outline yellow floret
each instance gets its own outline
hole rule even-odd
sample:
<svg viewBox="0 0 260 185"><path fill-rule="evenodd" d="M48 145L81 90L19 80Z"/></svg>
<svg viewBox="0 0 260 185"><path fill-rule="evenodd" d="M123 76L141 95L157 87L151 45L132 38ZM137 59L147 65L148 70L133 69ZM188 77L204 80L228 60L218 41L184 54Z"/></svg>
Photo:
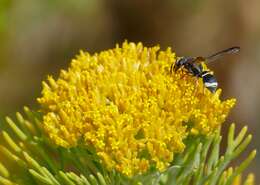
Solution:
<svg viewBox="0 0 260 185"><path fill-rule="evenodd" d="M169 47L166 51L161 51L159 47L145 47L140 43L136 44L125 42L120 48L117 44L115 49L108 50L92 55L81 51L79 56L72 60L69 70L62 70L58 79L54 81L53 77L48 77L48 82L43 82L42 97L38 99L45 113L43 123L45 131L56 144L65 147L76 146L83 139L83 144L94 146L97 153L109 170L115 169L128 176L146 172L151 166L155 166L158 170L163 171L173 159L174 154L183 152L185 146L184 139L190 134L210 134L224 122L228 113L235 103L234 99L223 101L219 99L221 89L214 94L204 87L202 80L188 74L185 70L181 69L176 72L170 73L170 66L177 60L175 55Z"/></svg>

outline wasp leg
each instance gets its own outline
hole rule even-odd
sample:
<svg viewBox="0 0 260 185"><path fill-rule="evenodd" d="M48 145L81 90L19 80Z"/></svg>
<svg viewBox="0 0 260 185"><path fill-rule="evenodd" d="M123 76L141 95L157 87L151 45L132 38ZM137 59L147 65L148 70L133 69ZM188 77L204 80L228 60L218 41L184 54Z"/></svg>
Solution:
<svg viewBox="0 0 260 185"><path fill-rule="evenodd" d="M196 81L196 85L195 86L196 90L195 91L197 94L199 83L199 78L197 78ZM204 95L206 91L205 90L205 86L203 86L203 93Z"/></svg>
<svg viewBox="0 0 260 185"><path fill-rule="evenodd" d="M170 69L170 73L172 73L173 72L174 64L175 63L172 63Z"/></svg>
<svg viewBox="0 0 260 185"><path fill-rule="evenodd" d="M199 84L198 79L199 78L196 78L195 87L195 93L197 93Z"/></svg>

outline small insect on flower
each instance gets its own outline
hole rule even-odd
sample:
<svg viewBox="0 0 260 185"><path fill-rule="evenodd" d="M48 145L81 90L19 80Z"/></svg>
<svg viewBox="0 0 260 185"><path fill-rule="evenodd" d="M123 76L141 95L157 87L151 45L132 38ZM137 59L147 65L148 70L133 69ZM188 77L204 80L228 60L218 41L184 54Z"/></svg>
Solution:
<svg viewBox="0 0 260 185"><path fill-rule="evenodd" d="M240 50L240 47L232 47L218 52L207 57L200 57L202 56L196 57L182 57L180 58L175 62L171 65L171 73L174 69L174 72L183 67L191 74L196 77L201 78L202 78L205 87L213 93L215 93L216 90L218 86L218 83L216 79L213 74L213 72L208 70L205 65L211 62L215 61L221 57L227 54L231 54L236 53Z"/></svg>

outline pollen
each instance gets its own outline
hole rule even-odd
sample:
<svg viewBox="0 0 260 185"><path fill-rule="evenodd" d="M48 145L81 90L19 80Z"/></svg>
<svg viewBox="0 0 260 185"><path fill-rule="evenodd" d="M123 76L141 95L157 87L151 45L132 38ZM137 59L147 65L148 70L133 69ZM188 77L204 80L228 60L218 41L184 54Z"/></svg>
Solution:
<svg viewBox="0 0 260 185"><path fill-rule="evenodd" d="M61 71L59 77L55 80L51 75L43 84L42 97L38 98L44 114L43 121L43 127L50 139L57 145L68 148L82 145L94 147L95 151L108 170L116 170L127 176L131 176L144 173L152 167L156 168L161 171L165 170L173 159L175 154L183 152L185 148L185 138L190 135L210 135L224 122L230 110L235 105L235 98L224 101L220 100L221 89L218 89L214 94L205 88L201 79L188 74L183 68L171 73L170 68L177 58L174 52L169 48L164 51L157 46L151 47L145 47L140 43L124 42L121 47L117 44L115 48L91 55L87 52L81 51L77 57L71 61L69 68Z"/></svg>

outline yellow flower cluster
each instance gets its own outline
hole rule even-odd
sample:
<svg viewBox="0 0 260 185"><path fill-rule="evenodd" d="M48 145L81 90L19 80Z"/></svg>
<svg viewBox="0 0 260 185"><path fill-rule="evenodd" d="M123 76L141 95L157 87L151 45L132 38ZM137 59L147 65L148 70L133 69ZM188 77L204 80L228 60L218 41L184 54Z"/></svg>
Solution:
<svg viewBox="0 0 260 185"><path fill-rule="evenodd" d="M183 69L170 73L170 66L177 60L175 55L169 47L166 51L161 51L159 47L145 47L141 44L124 42L122 46L92 55L86 52L81 52L77 58L73 59L68 70L62 70L58 79L54 81L53 77L48 77L48 82L43 82L42 97L38 99L45 113L43 123L45 131L56 144L65 147L77 146L80 142L88 146L93 146L105 165L109 170L114 169L128 176L146 172L151 166L155 166L160 171L164 170L173 159L174 154L182 152L185 148L184 139L191 134L210 134L224 121L229 111L236 104L234 99L223 101L219 100L220 90L213 94L204 87L202 80L190 75Z"/></svg>

